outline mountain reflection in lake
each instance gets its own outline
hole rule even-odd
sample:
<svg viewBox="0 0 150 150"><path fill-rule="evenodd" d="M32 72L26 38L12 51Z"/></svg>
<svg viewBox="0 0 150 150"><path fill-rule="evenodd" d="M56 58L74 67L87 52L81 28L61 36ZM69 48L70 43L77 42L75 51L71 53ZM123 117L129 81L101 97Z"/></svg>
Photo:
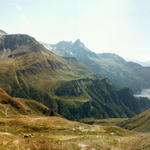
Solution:
<svg viewBox="0 0 150 150"><path fill-rule="evenodd" d="M146 97L150 99L150 89L143 89L140 94L136 94L133 96L138 97Z"/></svg>

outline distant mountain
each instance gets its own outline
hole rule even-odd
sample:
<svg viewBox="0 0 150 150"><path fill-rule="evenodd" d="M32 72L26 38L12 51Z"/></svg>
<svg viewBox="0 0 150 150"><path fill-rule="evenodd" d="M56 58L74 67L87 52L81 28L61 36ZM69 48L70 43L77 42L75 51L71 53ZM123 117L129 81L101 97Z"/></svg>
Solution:
<svg viewBox="0 0 150 150"><path fill-rule="evenodd" d="M140 61L132 61L135 62L145 67L150 67L150 61L144 61L146 62L142 61L144 62Z"/></svg>
<svg viewBox="0 0 150 150"><path fill-rule="evenodd" d="M99 74L104 77L108 77L111 81L121 88L125 87L129 87L130 88L135 92L137 92L144 88L150 88L150 77L149 79L150 73L150 68L146 67L142 67L142 66L136 63L132 62L128 62L121 57L115 54L109 53L96 54L87 48L85 46L80 40L76 40L74 43L70 42L62 41L56 44L50 45L47 44L46 47L57 55L65 57L75 57L77 60L91 68L96 74Z"/></svg>

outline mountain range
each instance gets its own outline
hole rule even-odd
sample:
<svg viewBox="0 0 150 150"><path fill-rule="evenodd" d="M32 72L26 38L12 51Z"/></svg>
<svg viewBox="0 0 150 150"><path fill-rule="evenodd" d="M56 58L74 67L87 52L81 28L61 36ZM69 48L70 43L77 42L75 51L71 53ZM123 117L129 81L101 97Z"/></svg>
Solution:
<svg viewBox="0 0 150 150"><path fill-rule="evenodd" d="M134 62L135 62L145 67L150 67L150 61L139 61L135 60Z"/></svg>
<svg viewBox="0 0 150 150"><path fill-rule="evenodd" d="M78 62L77 58L71 57L61 57L56 55L48 50L41 44L32 37L27 35L19 34L6 34L0 37L0 87L7 91L11 96L37 100L39 102L44 104L52 110L57 113L69 119L78 120L82 118L91 117L99 118L120 117L131 117L145 110L150 107L150 101L146 99L146 100L141 101L133 96L133 93L127 88L122 89L118 88L108 79L101 75L97 75L87 66L79 62ZM95 53L94 53L85 48L85 46L78 40L74 43L78 47L82 47L87 50L87 55L99 58ZM119 56L114 55L117 61L124 62Z"/></svg>
<svg viewBox="0 0 150 150"><path fill-rule="evenodd" d="M24 149L35 150L50 150L54 149L61 150L89 149L93 150L118 149L127 150L125 149L149 150L150 136L149 131L150 115L150 99L142 97L134 97L132 90L135 92L141 88L147 86L145 82L149 74L149 68L143 67L135 63L126 61L118 55L109 53L97 54L87 49L79 39L75 43L69 42L69 47L66 52L66 42L61 42L57 45L46 45L51 51L47 49L35 39L29 35L21 34L8 34L4 31L0 31L0 149L5 149L20 150ZM123 70L127 77L117 75L122 73ZM59 55L63 52L63 56L59 56L55 54L57 50ZM135 84L130 88L129 81ZM123 79L128 83L126 88ZM137 77L131 79L131 74ZM141 81L141 87L134 88L140 84ZM105 76L105 73L110 74L109 76ZM119 84L116 84L120 81L123 81ZM137 79L137 84L134 83ZM82 60L81 62L78 58Z"/></svg>
<svg viewBox="0 0 150 150"><path fill-rule="evenodd" d="M75 57L76 59L90 68L97 74L108 78L115 84L119 87L121 88L125 87L129 87L135 93L140 91L145 88L150 88L150 77L149 79L150 73L150 67L144 67L134 62L129 62L117 55L112 53L105 53L97 54L89 49L78 39L74 43L72 42L63 41L59 42L56 44L47 44L43 43L44 46L54 53L60 56L65 57Z"/></svg>

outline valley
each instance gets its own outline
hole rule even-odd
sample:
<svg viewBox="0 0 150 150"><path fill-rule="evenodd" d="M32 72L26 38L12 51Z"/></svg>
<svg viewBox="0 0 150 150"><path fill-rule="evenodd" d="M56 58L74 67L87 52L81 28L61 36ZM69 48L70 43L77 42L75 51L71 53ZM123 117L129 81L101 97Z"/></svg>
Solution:
<svg viewBox="0 0 150 150"><path fill-rule="evenodd" d="M92 117L101 119L105 118L132 117L137 114L142 112L150 107L150 101L146 99L140 100L135 98L132 92L129 88L125 88L121 89L112 83L109 79L104 77L100 75L96 75L91 69L77 61L78 60L74 58L70 58L62 57L58 56L48 50L31 36L22 34L5 34L0 39L0 87L5 90L9 94L14 97L18 97L30 99L34 99L41 103L42 103L57 113L68 119L75 120L79 120L83 118ZM78 40L77 43L81 44Z"/></svg>
<svg viewBox="0 0 150 150"><path fill-rule="evenodd" d="M111 149L120 150L134 149L139 150L144 149L149 150L150 135L148 126L149 122L149 115L150 101L148 98L140 97L135 97L133 92L127 87L121 88L116 85L103 74L96 74L92 69L78 61L77 58L69 57L61 57L48 50L32 37L22 34L5 34L5 31L0 38L0 123L0 149L23 150L113 150ZM121 64L126 62L116 55L103 54L103 57L113 59ZM86 48L78 40L76 44ZM141 70L141 65L137 67ZM146 73L146 78L150 74ZM94 53L92 55L96 57Z"/></svg>
<svg viewBox="0 0 150 150"><path fill-rule="evenodd" d="M0 4L0 18L1 22L0 27L0 150L150 150L150 46L150 1L146 0L43 0L3 0Z"/></svg>
<svg viewBox="0 0 150 150"><path fill-rule="evenodd" d="M43 0L3 0L0 4L0 18L1 22L0 27L0 150L150 150L150 46L150 0Z"/></svg>
<svg viewBox="0 0 150 150"><path fill-rule="evenodd" d="M143 149L148 150L150 149L150 133L143 133L139 132L131 131L114 126L87 125L82 123L69 121L63 118L57 117L31 116L25 115L27 116L21 115L17 116L11 116L4 118L0 118L0 146L1 150L9 149L14 150L18 149L23 150L27 149L28 150L68 150L110 150L114 149L125 150L139 150Z"/></svg>

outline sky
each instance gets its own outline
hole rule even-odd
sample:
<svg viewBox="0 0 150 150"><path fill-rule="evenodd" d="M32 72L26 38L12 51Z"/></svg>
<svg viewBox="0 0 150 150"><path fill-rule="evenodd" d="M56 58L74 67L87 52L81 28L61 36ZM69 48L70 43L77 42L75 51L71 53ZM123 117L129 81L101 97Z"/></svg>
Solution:
<svg viewBox="0 0 150 150"><path fill-rule="evenodd" d="M8 33L13 34L20 33L24 34L28 34L34 37L39 41L48 43L53 44L63 40L66 41L74 41L79 38L89 49L97 53L109 52L110 53L115 53L129 60L133 60L146 61L150 60L150 0L0 0L0 28Z"/></svg>

